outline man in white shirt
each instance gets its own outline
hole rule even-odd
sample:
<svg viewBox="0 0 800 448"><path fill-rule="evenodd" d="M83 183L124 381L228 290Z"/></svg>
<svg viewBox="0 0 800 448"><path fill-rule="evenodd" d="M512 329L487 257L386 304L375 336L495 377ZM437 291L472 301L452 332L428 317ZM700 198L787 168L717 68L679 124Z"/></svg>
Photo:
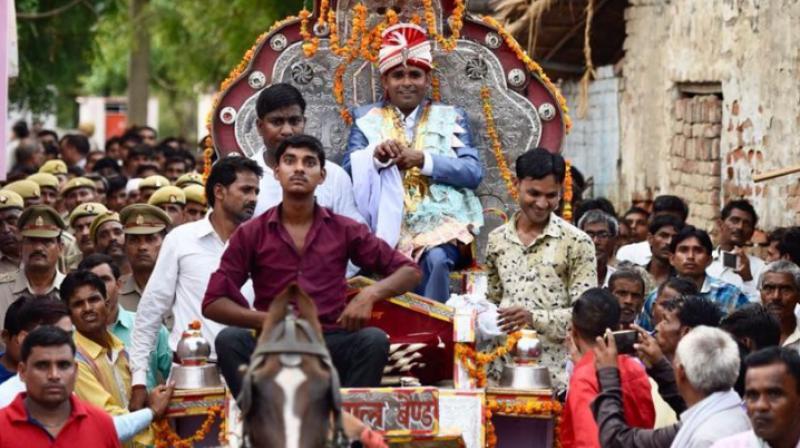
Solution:
<svg viewBox="0 0 800 448"><path fill-rule="evenodd" d="M211 274L216 270L229 238L240 224L254 215L262 170L255 161L242 157L229 156L218 160L213 166L205 187L208 204L213 210L202 220L185 224L174 229L165 238L154 269L141 298L131 340L130 356L133 390L130 409L137 409L143 405L146 397L146 379L150 352L155 349L156 337L164 316L171 310L174 317L174 325L169 340L170 348L174 351L182 333L193 320L202 322L201 331L206 340L214 341L218 332L225 328L217 323L203 318L201 310L202 300ZM250 281L242 289L243 296L252 303L254 295Z"/></svg>
<svg viewBox="0 0 800 448"><path fill-rule="evenodd" d="M304 115L306 104L299 90L290 84L278 83L266 88L260 93L256 103L257 115L257 127L266 148L254 158L264 172L260 182L260 190L254 215L259 215L282 202L282 190L272 171L276 166L275 151L280 143L288 137L304 133L305 123ZM362 223L364 219L358 211L354 202L352 181L347 173L338 165L326 159L326 179L317 189L315 195L319 205L329 208L334 212Z"/></svg>
<svg viewBox="0 0 800 448"><path fill-rule="evenodd" d="M759 302L758 280L761 272L765 266L765 262L760 258L746 253L745 247L750 241L754 232L758 217L752 205L747 200L736 200L728 202L721 212L719 223L719 245L712 254L713 261L706 270L707 274L739 287L748 297L751 302ZM727 264L725 252L733 254L728 256Z"/></svg>
<svg viewBox="0 0 800 448"><path fill-rule="evenodd" d="M673 215L685 223L688 216L689 209L685 202L680 197L671 195L661 195L656 197L653 203L653 212L649 218L651 223L657 216L664 215ZM641 266L645 266L649 263L652 256L650 244L647 240L620 247L616 255L617 262L627 261Z"/></svg>

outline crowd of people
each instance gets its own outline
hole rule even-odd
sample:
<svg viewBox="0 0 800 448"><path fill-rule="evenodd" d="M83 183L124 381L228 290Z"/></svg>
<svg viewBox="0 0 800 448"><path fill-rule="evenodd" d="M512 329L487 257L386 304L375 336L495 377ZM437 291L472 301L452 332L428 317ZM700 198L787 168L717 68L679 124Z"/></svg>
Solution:
<svg viewBox="0 0 800 448"><path fill-rule="evenodd" d="M81 132L59 136L50 129L19 137L7 183L0 190L0 318L3 348L0 365L0 447L61 441L90 446L152 445L152 420L163 415L174 388L168 380L180 334L196 320L214 349L212 355L234 396L241 390L241 365L248 362L273 298L294 283L314 299L332 360L344 387L377 387L389 358L389 337L368 324L375 302L410 291L444 302L450 297L450 273L468 265L484 220L476 192L486 171L462 109L427 100L431 67L430 40L417 25L399 24L385 30L379 67L386 100L356 109L342 166L328 159L320 141L305 133L306 101L291 84L275 84L261 91L255 104L264 150L251 159L237 154L221 157L205 168L181 139L159 139L154 128L135 127L96 150ZM518 198L508 222L489 232L486 250L487 299L498 304L499 326L506 334L525 327L536 330L544 342L541 363L549 368L555 389L567 389L560 435L563 447L800 447L800 335L796 311L800 296L800 228L775 229L761 248L751 242L759 218L751 203L740 198L726 203L712 233L687 223L691 203L670 194L638 202L619 216L610 201L600 198L575 201L573 223L559 217L567 168L563 156L533 147L514 160ZM347 279L358 273L380 279L348 299ZM369 429L349 420L348 436L381 446ZM617 347L616 334L634 334L635 345Z"/></svg>

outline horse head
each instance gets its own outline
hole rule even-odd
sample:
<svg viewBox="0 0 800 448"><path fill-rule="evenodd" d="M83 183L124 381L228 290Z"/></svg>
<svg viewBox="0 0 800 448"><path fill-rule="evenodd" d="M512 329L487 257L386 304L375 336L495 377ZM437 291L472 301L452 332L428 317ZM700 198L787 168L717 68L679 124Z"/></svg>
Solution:
<svg viewBox="0 0 800 448"><path fill-rule="evenodd" d="M334 440L342 440L341 420L339 411L338 378L325 345L314 301L293 282L272 301L250 364L245 374L242 390L237 400L243 413L245 438L253 447L286 448L321 448L327 446L332 412L335 426ZM297 317L289 305L293 300L297 309Z"/></svg>

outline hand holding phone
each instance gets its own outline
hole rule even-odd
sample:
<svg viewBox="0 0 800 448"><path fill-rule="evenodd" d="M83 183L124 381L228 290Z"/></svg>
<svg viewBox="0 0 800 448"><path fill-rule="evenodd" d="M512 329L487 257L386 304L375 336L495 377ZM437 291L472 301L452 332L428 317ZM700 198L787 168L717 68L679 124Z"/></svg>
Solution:
<svg viewBox="0 0 800 448"><path fill-rule="evenodd" d="M620 331L614 331L610 333L613 337L619 354L626 354L630 355L635 353L634 345L639 339L637 330L622 330Z"/></svg>
<svg viewBox="0 0 800 448"><path fill-rule="evenodd" d="M723 266L732 269L736 269L737 265L737 261L738 255L732 252L722 251L722 262Z"/></svg>

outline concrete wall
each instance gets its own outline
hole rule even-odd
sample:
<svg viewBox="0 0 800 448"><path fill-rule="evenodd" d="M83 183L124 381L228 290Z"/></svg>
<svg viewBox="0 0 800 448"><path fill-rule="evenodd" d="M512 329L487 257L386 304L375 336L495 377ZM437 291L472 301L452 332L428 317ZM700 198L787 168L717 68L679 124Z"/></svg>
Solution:
<svg viewBox="0 0 800 448"><path fill-rule="evenodd" d="M633 195L651 189L653 193L680 193L681 186L712 191L705 180L698 184L698 176L686 175L677 182L670 180L670 153L674 134L675 102L679 97L679 83L719 82L722 90L722 125L720 138L721 172L720 198L722 203L731 198L743 197L753 201L763 220L758 227L767 228L800 223L800 174L755 185L751 173L800 164L800 136L797 131L800 120L800 48L798 34L800 27L800 2L791 0L632 0L626 12L626 52L623 64L624 88L620 97L620 177L618 202L626 206ZM708 228L713 210L692 214L694 223ZM702 171L709 167L698 163L695 169Z"/></svg>
<svg viewBox="0 0 800 448"><path fill-rule="evenodd" d="M564 156L571 160L574 166L582 172L587 179L591 178L593 182L591 193L593 197L603 196L614 199L618 196L619 176L617 165L619 158L620 143L619 102L622 79L615 76L611 65L597 68L597 78L590 85L588 91L588 102L589 108L585 117L581 119L575 118L574 125L564 144ZM577 114L580 95L580 88L578 80L562 83L561 89L567 100L568 104L572 105L573 114Z"/></svg>

